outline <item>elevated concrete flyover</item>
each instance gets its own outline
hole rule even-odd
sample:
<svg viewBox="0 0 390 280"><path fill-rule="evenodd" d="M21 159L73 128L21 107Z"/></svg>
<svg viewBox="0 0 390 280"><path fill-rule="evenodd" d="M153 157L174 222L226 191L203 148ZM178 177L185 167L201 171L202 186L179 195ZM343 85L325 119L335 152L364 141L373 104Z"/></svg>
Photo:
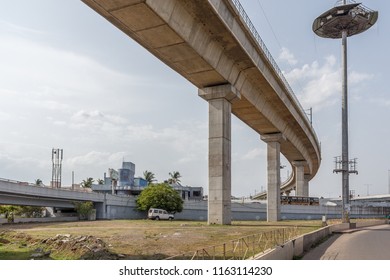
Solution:
<svg viewBox="0 0 390 280"><path fill-rule="evenodd" d="M293 176L285 188L291 189L295 187L299 189L308 188L307 182L314 177L320 167L320 146L316 135L305 113L283 75L240 4L237 0L93 0L81 0L109 21L198 88L200 96L209 102L209 223L229 224L231 220L231 206L230 202L231 186L231 130L230 125L232 113L257 132L262 140L268 143L268 221L280 220L280 151L289 162L295 164ZM303 189L302 193L309 192Z"/></svg>
<svg viewBox="0 0 390 280"><path fill-rule="evenodd" d="M74 208L74 202L80 202L91 201L95 203L103 203L105 199L103 195L97 193L79 192L57 188L52 188L37 186L23 182L13 181L15 180L0 179L0 204L9 205L19 205L38 206L47 207L70 208Z"/></svg>
<svg viewBox="0 0 390 280"><path fill-rule="evenodd" d="M126 196L121 196L76 190L65 189L61 188L52 188L41 186L37 186L33 184L0 178L0 205L13 205L36 206L62 208L74 208L74 203L90 201L94 203L98 220L99 219L112 219L125 218L129 216L128 213L129 209L135 209L136 206L134 198ZM143 213L133 213L133 216L137 216L142 217Z"/></svg>

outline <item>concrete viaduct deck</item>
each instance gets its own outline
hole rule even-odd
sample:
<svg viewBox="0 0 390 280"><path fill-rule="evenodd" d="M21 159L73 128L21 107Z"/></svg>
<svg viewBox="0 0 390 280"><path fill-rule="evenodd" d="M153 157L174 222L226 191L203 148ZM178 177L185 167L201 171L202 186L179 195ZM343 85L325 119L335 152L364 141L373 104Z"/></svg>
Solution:
<svg viewBox="0 0 390 280"><path fill-rule="evenodd" d="M15 205L36 206L45 207L66 208L71 209L75 207L74 203L90 201L94 203L98 220L99 219L104 219L121 217L119 211L126 211L129 205L134 206L134 201L130 197L90 192L76 191L68 189L58 188L51 188L42 186L38 186L24 182L4 179L0 179L0 205Z"/></svg>
<svg viewBox="0 0 390 280"><path fill-rule="evenodd" d="M74 202L80 202L91 201L95 203L104 203L104 195L97 193L92 193L75 191L63 189L45 187L12 180L0 179L0 204L9 205L22 205L48 207L69 208L74 208Z"/></svg>
<svg viewBox="0 0 390 280"><path fill-rule="evenodd" d="M267 194L268 200L268 221L280 220L280 187L285 191L296 189L297 195L308 196L308 183L316 174L320 165L320 145L314 130L299 102L238 0L114 0L81 0L198 88L199 96L209 102L209 223L229 224L231 220L230 208L231 180L230 162L231 158L231 131L230 124L231 112L260 135L260 139L267 142L268 178ZM280 180L280 152L294 166L292 176L282 187Z"/></svg>

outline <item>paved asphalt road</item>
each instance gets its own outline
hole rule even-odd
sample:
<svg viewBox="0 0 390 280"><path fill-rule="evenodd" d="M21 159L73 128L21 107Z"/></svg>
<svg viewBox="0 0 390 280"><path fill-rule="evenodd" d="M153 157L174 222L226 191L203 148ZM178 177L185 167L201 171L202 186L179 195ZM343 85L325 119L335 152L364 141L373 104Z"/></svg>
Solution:
<svg viewBox="0 0 390 280"><path fill-rule="evenodd" d="M358 229L349 233L335 234L333 235L326 241L310 251L301 259L306 260L390 260L390 224L382 225Z"/></svg>

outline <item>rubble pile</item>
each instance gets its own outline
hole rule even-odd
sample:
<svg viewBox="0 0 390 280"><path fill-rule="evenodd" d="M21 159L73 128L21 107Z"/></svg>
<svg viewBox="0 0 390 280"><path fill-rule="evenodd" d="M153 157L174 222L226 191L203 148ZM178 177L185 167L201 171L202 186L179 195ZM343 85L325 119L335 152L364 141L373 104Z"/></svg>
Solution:
<svg viewBox="0 0 390 280"><path fill-rule="evenodd" d="M71 251L75 253L80 256L80 259L119 259L118 255L109 252L107 244L101 239L89 235L87 236L73 236L69 234L58 234L54 237L47 238L41 241L42 245L51 250L51 252L58 251L66 252L67 251Z"/></svg>

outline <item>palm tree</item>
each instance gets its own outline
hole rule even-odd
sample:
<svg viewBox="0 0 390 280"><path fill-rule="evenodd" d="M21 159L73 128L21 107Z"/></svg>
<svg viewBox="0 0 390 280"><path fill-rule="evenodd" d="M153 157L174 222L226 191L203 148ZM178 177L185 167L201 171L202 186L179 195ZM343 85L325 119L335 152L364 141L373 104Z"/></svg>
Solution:
<svg viewBox="0 0 390 280"><path fill-rule="evenodd" d="M81 186L84 188L91 188L94 180L94 179L90 177L88 178L87 179L82 181Z"/></svg>
<svg viewBox="0 0 390 280"><path fill-rule="evenodd" d="M179 178L181 178L180 172L176 171L171 172L173 173L170 172L169 174L170 178L168 179L168 183L171 184L180 184L180 182L181 182Z"/></svg>
<svg viewBox="0 0 390 280"><path fill-rule="evenodd" d="M155 174L153 172L146 170L143 173L144 179L148 182L148 186L149 185L156 181L155 176Z"/></svg>
<svg viewBox="0 0 390 280"><path fill-rule="evenodd" d="M98 179L96 180L99 185L103 185L104 184L104 180L102 179Z"/></svg>
<svg viewBox="0 0 390 280"><path fill-rule="evenodd" d="M41 179L36 179L35 182L36 187L37 186L41 186L43 182L42 181Z"/></svg>

